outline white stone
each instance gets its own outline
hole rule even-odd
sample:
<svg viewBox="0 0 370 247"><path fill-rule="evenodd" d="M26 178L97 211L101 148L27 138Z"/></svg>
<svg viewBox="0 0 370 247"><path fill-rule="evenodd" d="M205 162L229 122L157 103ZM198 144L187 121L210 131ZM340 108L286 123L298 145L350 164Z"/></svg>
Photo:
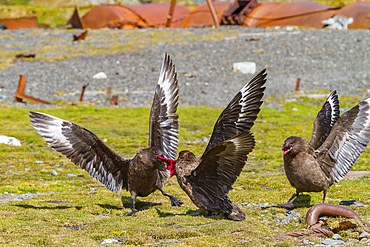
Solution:
<svg viewBox="0 0 370 247"><path fill-rule="evenodd" d="M337 245L344 244L345 242L341 240L337 240L327 239L325 240L324 241L323 239L322 244L329 245Z"/></svg>
<svg viewBox="0 0 370 247"><path fill-rule="evenodd" d="M100 72L96 74L92 77L95 79L107 79L107 75L103 72Z"/></svg>
<svg viewBox="0 0 370 247"><path fill-rule="evenodd" d="M254 74L256 71L256 63L252 62L238 62L233 64L233 71L238 72L240 72L244 74L249 74L247 73Z"/></svg>
<svg viewBox="0 0 370 247"><path fill-rule="evenodd" d="M332 237L332 239L336 240L340 240L341 238L342 237L338 234L334 234Z"/></svg>
<svg viewBox="0 0 370 247"><path fill-rule="evenodd" d="M364 232L360 234L359 239L368 238L370 238L370 234L369 233L364 231Z"/></svg>
<svg viewBox="0 0 370 247"><path fill-rule="evenodd" d="M0 143L1 143L14 146L21 146L21 144L20 140L19 140L14 137L9 137L4 135L0 135Z"/></svg>
<svg viewBox="0 0 370 247"><path fill-rule="evenodd" d="M118 240L112 239L107 239L103 241L100 245L114 244L118 244L120 242Z"/></svg>
<svg viewBox="0 0 370 247"><path fill-rule="evenodd" d="M348 29L348 25L353 23L353 19L352 17L348 17L337 15L333 17L322 21L322 24L327 25L329 28L334 29L342 30L343 29Z"/></svg>

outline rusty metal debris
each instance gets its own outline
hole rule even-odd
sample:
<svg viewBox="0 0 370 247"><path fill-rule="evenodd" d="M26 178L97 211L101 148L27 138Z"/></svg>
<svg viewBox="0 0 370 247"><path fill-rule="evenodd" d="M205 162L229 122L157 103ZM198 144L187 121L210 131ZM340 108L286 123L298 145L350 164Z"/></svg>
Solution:
<svg viewBox="0 0 370 247"><path fill-rule="evenodd" d="M76 34L73 34L73 41L78 41L85 40L86 37L88 33L87 29L86 31Z"/></svg>
<svg viewBox="0 0 370 247"><path fill-rule="evenodd" d="M38 20L36 16L32 16L30 17L11 18L8 18L0 19L0 23L1 23L6 26L6 29L24 29L37 28L39 27Z"/></svg>
<svg viewBox="0 0 370 247"><path fill-rule="evenodd" d="M214 25L214 20L213 20L211 12L207 3L200 5L191 11L189 14L186 18L182 26L184 28L191 27L195 27L210 26ZM219 23L221 23L221 19L223 15L223 12L229 8L230 4L233 4L230 2L213 2L214 10L215 10L215 14Z"/></svg>
<svg viewBox="0 0 370 247"><path fill-rule="evenodd" d="M210 10L214 25L217 27L221 26L220 25L220 23L217 17L213 3L211 0L207 0L207 4L209 9Z"/></svg>
<svg viewBox="0 0 370 247"><path fill-rule="evenodd" d="M283 4L272 2L260 4L259 6L252 11L245 21L244 26L253 27L281 26L293 25L298 26L303 26L317 28L322 28L323 25L321 21L330 17L333 15L335 8L319 3L303 1L304 2L292 2Z"/></svg>
<svg viewBox="0 0 370 247"><path fill-rule="evenodd" d="M19 58L35 58L36 56L36 54L26 53L20 53L22 54L18 54L14 57Z"/></svg>
<svg viewBox="0 0 370 247"><path fill-rule="evenodd" d="M335 15L339 15L353 18L353 23L348 26L348 29L370 29L370 2L363 2L357 1L359 2L354 2L347 5L343 7L335 12Z"/></svg>
<svg viewBox="0 0 370 247"><path fill-rule="evenodd" d="M80 97L79 101L83 101L84 93L87 86L89 86L89 83L83 85Z"/></svg>
<svg viewBox="0 0 370 247"><path fill-rule="evenodd" d="M259 4L257 0L237 0L228 6L230 7L224 11L222 15L221 22L222 25L243 25L244 22L247 17Z"/></svg>
<svg viewBox="0 0 370 247"><path fill-rule="evenodd" d="M297 78L295 91L299 91L300 83L301 78Z"/></svg>
<svg viewBox="0 0 370 247"><path fill-rule="evenodd" d="M80 17L78 12L78 8L76 7L75 7L73 15L71 17L67 23L68 26L68 24L72 25L73 28L84 29L85 29L84 25Z"/></svg>
<svg viewBox="0 0 370 247"><path fill-rule="evenodd" d="M249 27L287 26L289 25L310 27L315 28L324 28L322 21L330 18L336 15L340 15L348 17L353 17L354 22L348 26L349 29L366 28L370 28L370 2L355 2L347 5L341 8L334 8L330 6L313 2L303 1L301 2L292 2L283 4L272 2L261 4L252 11L246 19L243 25Z"/></svg>
<svg viewBox="0 0 370 247"><path fill-rule="evenodd" d="M114 95L111 100L110 103L112 105L118 105L118 96L116 95Z"/></svg>
<svg viewBox="0 0 370 247"><path fill-rule="evenodd" d="M370 2L355 2L341 8L334 8L330 6L318 3L306 1L292 2L282 4L274 2L260 3L256 0L236 0L232 2L206 0L208 2L200 5L191 11L186 7L175 3L177 0L172 0L171 4L167 3L154 3L138 5L116 5L104 4L94 7L80 19L77 8L68 22L75 28L91 28L95 29L104 27L125 29L155 27L153 28L172 27L194 27L228 25L241 25L249 27L288 26L289 25L310 27L315 28L324 28L322 21L337 15L341 15L354 18L354 22L347 27L351 29L362 28L370 28Z"/></svg>
<svg viewBox="0 0 370 247"><path fill-rule="evenodd" d="M23 102L23 100L30 101L34 103L43 104L51 104L50 102L44 101L40 99L35 98L24 94L25 88L26 86L27 76L23 75L20 75L19 83L18 84L17 91L15 97L15 101L18 102Z"/></svg>
<svg viewBox="0 0 370 247"><path fill-rule="evenodd" d="M104 4L94 7L80 19L76 9L75 12L68 22L70 24L75 28L90 28L94 29L107 27L112 28L130 29L139 28L153 27L157 28L162 27L166 27L170 5L169 3L148 3L150 4L136 5L116 5ZM181 27L182 24L185 18L190 12L188 8L184 6L176 4L171 19L170 27Z"/></svg>

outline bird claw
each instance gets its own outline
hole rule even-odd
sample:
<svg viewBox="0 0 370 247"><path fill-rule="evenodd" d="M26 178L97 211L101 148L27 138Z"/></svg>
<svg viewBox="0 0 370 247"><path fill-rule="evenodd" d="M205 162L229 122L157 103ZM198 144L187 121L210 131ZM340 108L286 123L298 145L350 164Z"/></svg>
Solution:
<svg viewBox="0 0 370 247"><path fill-rule="evenodd" d="M280 204L276 205L280 208L293 209L294 209L294 206L292 202L288 202L283 204Z"/></svg>
<svg viewBox="0 0 370 247"><path fill-rule="evenodd" d="M126 215L127 216L133 216L137 211L136 210L132 210L131 212Z"/></svg>
<svg viewBox="0 0 370 247"><path fill-rule="evenodd" d="M182 202L176 198L172 196L173 197L170 197L171 202L171 206L175 206L182 207L180 206L184 203Z"/></svg>

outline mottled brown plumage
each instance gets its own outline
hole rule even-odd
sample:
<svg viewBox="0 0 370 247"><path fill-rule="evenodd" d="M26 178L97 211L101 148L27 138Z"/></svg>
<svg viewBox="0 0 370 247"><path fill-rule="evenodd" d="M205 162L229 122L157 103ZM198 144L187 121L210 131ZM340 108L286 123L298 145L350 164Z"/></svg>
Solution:
<svg viewBox="0 0 370 247"><path fill-rule="evenodd" d="M349 171L370 140L370 98L364 101L339 117L339 104L335 90L325 103L316 118L313 133L310 142L300 137L292 136L286 139L283 146L284 154L284 168L288 179L291 185L296 188L296 193L288 203L278 205L281 207L291 208L294 207L293 202L301 192L324 192L323 203L325 200L327 189L335 183L338 183Z"/></svg>
<svg viewBox="0 0 370 247"><path fill-rule="evenodd" d="M169 56L165 54L160 74L155 93L150 116L150 124L149 147L140 151L131 159L126 159L120 156L108 147L103 141L90 131L77 125L59 118L47 114L30 111L30 116L33 126L37 131L47 142L53 149L67 156L71 161L85 170L92 176L101 182L110 190L119 194L122 188L129 191L133 200L133 204L132 211L129 215L135 212L135 200L136 196L145 197L157 190L161 190L162 194L170 198L172 206L181 206L182 203L174 197L165 193L162 188L169 175L166 165L157 157L175 158L178 144L178 116L176 112L178 104L178 86L177 77L174 66Z"/></svg>
<svg viewBox="0 0 370 247"><path fill-rule="evenodd" d="M180 187L185 191L196 206L207 211L221 213L230 219L235 220L245 220L245 213L234 204L231 201L228 196L229 191L244 167L247 156L253 149L255 144L254 138L250 132L261 106L266 75L265 69L242 88L221 114L216 123L209 143L203 155L198 159L194 154L187 150L180 152L177 161L167 160L168 168L172 170L171 173L176 175Z"/></svg>

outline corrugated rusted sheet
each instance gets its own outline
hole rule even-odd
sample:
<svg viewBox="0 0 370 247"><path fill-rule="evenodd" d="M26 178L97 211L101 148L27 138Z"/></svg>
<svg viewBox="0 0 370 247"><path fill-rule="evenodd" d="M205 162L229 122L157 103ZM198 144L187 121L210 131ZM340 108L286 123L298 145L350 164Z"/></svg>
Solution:
<svg viewBox="0 0 370 247"><path fill-rule="evenodd" d="M340 9L335 12L335 15L340 15L348 17L352 17L354 19L353 23L348 26L348 29L370 29L370 2L355 2L347 5Z"/></svg>
<svg viewBox="0 0 370 247"><path fill-rule="evenodd" d="M126 26L126 25L130 27L134 26L138 26L140 27L145 26L145 22L136 14L132 11L122 6L118 5L107 5L103 4L103 5L93 7L91 10L82 17L82 22L85 28L90 28L95 29L107 27L113 28L116 27L121 28Z"/></svg>
<svg viewBox="0 0 370 247"><path fill-rule="evenodd" d="M127 5L126 7L130 9L140 16L146 23L148 27L165 27L170 8L170 3L148 3L150 4L136 5ZM171 27L181 27L185 20L185 18L190 14L190 9L185 6L176 4L175 6L173 15L171 23Z"/></svg>
<svg viewBox="0 0 370 247"><path fill-rule="evenodd" d="M264 3L260 5L251 12L244 23L244 26L253 27L281 26L295 25L296 26L303 26L315 28L323 28L322 20L330 18L336 9L329 6L317 3L304 1L305 2L294 2L282 4L276 3Z"/></svg>
<svg viewBox="0 0 370 247"><path fill-rule="evenodd" d="M92 28L94 29L106 27L115 28L130 28L157 27L165 27L170 7L170 3L151 3L149 4L120 6L122 5L109 5L105 4L92 8L87 14L82 17L82 22L85 28ZM171 27L180 27L190 11L187 7L180 5L176 5L173 17L172 18Z"/></svg>
<svg viewBox="0 0 370 247"><path fill-rule="evenodd" d="M24 29L37 28L39 27L38 22L38 20L36 16L32 16L32 17L11 18L0 19L0 23L2 23L6 25L7 27L7 29Z"/></svg>
<svg viewBox="0 0 370 247"><path fill-rule="evenodd" d="M204 4L198 6L198 7L191 11L187 18L186 18L182 27L186 28L189 27L211 26L214 25L214 24L210 10L206 2L205 4ZM232 2L213 2L217 17L220 23L224 11L228 9L229 9L230 5L232 5Z"/></svg>
<svg viewBox="0 0 370 247"><path fill-rule="evenodd" d="M74 28L84 29L84 25L80 17L78 12L78 8L76 6L73 14L67 23L67 25L70 24Z"/></svg>

